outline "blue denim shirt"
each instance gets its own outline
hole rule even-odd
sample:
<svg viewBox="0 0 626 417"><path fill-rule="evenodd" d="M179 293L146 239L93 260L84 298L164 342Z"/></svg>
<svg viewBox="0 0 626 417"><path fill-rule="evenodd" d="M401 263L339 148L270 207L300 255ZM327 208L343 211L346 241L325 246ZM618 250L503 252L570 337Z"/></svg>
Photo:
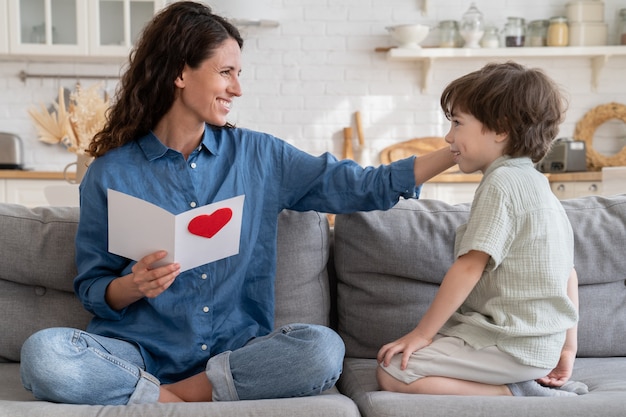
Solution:
<svg viewBox="0 0 626 417"><path fill-rule="evenodd" d="M277 225L278 214L284 209L303 211L310 210L333 213L391 208L401 196L414 197L419 191L414 182L413 158L377 168L363 168L350 161L338 161L330 154L314 157L270 135L239 128L217 128L207 126L200 146L185 160L182 154L163 145L152 133L111 151L93 162L81 184L80 220L76 240L77 276L74 283L75 290L87 310L95 315L88 328L89 332L134 342L142 350L147 370L165 383L176 381L202 371L211 356L241 347L252 338L269 333L273 328ZM183 272L165 292L154 298L144 298L120 311L112 310L105 301L105 291L111 281L130 272L134 262L108 252L107 192L109 188L126 193L158 205L176 215L189 209L245 194L239 254Z"/></svg>

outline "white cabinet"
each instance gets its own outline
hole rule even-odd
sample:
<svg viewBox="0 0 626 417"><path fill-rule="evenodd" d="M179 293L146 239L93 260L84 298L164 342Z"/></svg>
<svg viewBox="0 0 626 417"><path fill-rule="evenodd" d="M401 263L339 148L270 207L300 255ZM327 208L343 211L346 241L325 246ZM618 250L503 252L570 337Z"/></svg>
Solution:
<svg viewBox="0 0 626 417"><path fill-rule="evenodd" d="M4 179L0 179L0 203L6 202L6 182Z"/></svg>
<svg viewBox="0 0 626 417"><path fill-rule="evenodd" d="M51 205L62 206L78 206L79 202L79 198L78 185L69 183L62 172L45 172L10 170L0 170L0 203L8 203L24 205L28 207L47 206ZM69 173L69 179L73 180L75 174Z"/></svg>
<svg viewBox="0 0 626 417"><path fill-rule="evenodd" d="M437 199L437 185L433 183L425 183L422 187L419 198L422 199Z"/></svg>
<svg viewBox="0 0 626 417"><path fill-rule="evenodd" d="M70 184L64 180L54 179L11 178L0 179L0 203L7 203L18 204L30 207L47 206L51 205L78 206L78 186ZM54 197L51 202L50 193Z"/></svg>
<svg viewBox="0 0 626 417"><path fill-rule="evenodd" d="M44 192L45 188L51 185L69 185L63 180L49 180L27 179L6 179L8 180L3 180L5 184L5 202L10 203L23 205L29 207L48 206L49 204Z"/></svg>
<svg viewBox="0 0 626 417"><path fill-rule="evenodd" d="M439 183L428 183L424 184L420 198L427 199L437 199L452 204L456 204L470 202L473 200L475 192L479 184L476 182L460 182L456 183L450 182L443 182ZM551 189L558 199L562 200L592 195L602 195L602 181L561 181L550 183Z"/></svg>
<svg viewBox="0 0 626 417"><path fill-rule="evenodd" d="M434 178L434 181L425 183L422 190L421 198L435 199L447 202L451 204L465 203L473 201L475 192L479 185L482 175L480 174L443 174ZM561 200L593 195L602 195L603 187L601 178L597 172L581 172L577 173L545 174L549 176L550 187L553 193Z"/></svg>
<svg viewBox="0 0 626 417"><path fill-rule="evenodd" d="M156 11L163 6L163 1L155 0L90 0L89 14L90 40L89 51L91 55L104 56L127 56L132 46L137 39L146 22L150 20Z"/></svg>
<svg viewBox="0 0 626 417"><path fill-rule="evenodd" d="M592 195L601 195L602 191L602 181L568 181L564 182L551 182L551 188L554 194L561 200L562 200Z"/></svg>
<svg viewBox="0 0 626 417"><path fill-rule="evenodd" d="M9 0L9 37L10 41L9 50L10 54L39 55L43 56L58 55L86 55L88 51L87 23L87 2L79 0Z"/></svg>
<svg viewBox="0 0 626 417"><path fill-rule="evenodd" d="M7 54L9 50L8 41L8 6L6 0L0 0L0 54Z"/></svg>
<svg viewBox="0 0 626 417"><path fill-rule="evenodd" d="M146 22L150 20L154 13L165 5L165 0L0 0L0 8L2 3L8 1L8 53L13 55L83 57L127 57L131 47ZM0 35L0 54L2 51L2 35Z"/></svg>
<svg viewBox="0 0 626 417"><path fill-rule="evenodd" d="M457 183L434 183L426 182L423 187L419 198L426 199L436 199L451 204L467 203L473 201L474 195L479 183L475 182Z"/></svg>

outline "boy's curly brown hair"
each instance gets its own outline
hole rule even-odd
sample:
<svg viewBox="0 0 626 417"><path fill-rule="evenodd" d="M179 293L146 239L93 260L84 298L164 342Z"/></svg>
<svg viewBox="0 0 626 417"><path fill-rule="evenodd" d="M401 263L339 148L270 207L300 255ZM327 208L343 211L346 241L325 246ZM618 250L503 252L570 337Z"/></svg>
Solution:
<svg viewBox="0 0 626 417"><path fill-rule="evenodd" d="M514 62L505 63L491 63L450 83L443 91L440 101L441 107L449 119L454 111L461 111L472 115L483 124L484 129L500 134L507 134L509 138L505 154L514 157L528 156L536 163L545 156L558 133L560 124L563 120L567 104L558 86L541 69L529 68Z"/></svg>

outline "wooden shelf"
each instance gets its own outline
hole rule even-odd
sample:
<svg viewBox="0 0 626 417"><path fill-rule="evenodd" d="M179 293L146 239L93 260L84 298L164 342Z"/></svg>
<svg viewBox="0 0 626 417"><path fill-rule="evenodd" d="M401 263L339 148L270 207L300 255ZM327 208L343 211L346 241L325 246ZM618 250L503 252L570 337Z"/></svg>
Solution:
<svg viewBox="0 0 626 417"><path fill-rule="evenodd" d="M549 57L553 58L576 57L589 57L591 62L592 76L591 82L593 89L597 88L601 71L610 58L616 56L626 56L626 46L590 46L588 47L557 47L481 48L476 49L460 48L421 48L417 49L399 48L391 48L386 51L388 59L394 61L412 61L421 62L423 71L422 78L422 91L426 91L431 81L433 64L438 60L445 59L492 58ZM379 47L378 52L384 49Z"/></svg>

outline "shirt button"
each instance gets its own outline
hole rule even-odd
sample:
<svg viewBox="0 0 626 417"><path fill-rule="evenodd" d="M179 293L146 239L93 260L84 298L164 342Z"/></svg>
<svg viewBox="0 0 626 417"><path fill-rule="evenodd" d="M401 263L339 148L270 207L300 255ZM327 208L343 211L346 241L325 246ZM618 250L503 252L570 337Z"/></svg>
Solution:
<svg viewBox="0 0 626 417"><path fill-rule="evenodd" d="M205 280L206 280L208 276L206 275L208 274L203 273L201 276L202 279Z"/></svg>
<svg viewBox="0 0 626 417"><path fill-rule="evenodd" d="M208 347L206 344L202 344L204 345L201 345L201 348L204 352L205 351L209 348Z"/></svg>
<svg viewBox="0 0 626 417"><path fill-rule="evenodd" d="M203 312L208 313L209 311L209 307L205 306L204 308L203 306Z"/></svg>
<svg viewBox="0 0 626 417"><path fill-rule="evenodd" d="M190 207L195 208L197 204L197 203L193 201L191 202L190 203Z"/></svg>
<svg viewBox="0 0 626 417"><path fill-rule="evenodd" d="M192 162L190 165L191 168L193 169L197 168L195 167L197 166L195 162Z"/></svg>

